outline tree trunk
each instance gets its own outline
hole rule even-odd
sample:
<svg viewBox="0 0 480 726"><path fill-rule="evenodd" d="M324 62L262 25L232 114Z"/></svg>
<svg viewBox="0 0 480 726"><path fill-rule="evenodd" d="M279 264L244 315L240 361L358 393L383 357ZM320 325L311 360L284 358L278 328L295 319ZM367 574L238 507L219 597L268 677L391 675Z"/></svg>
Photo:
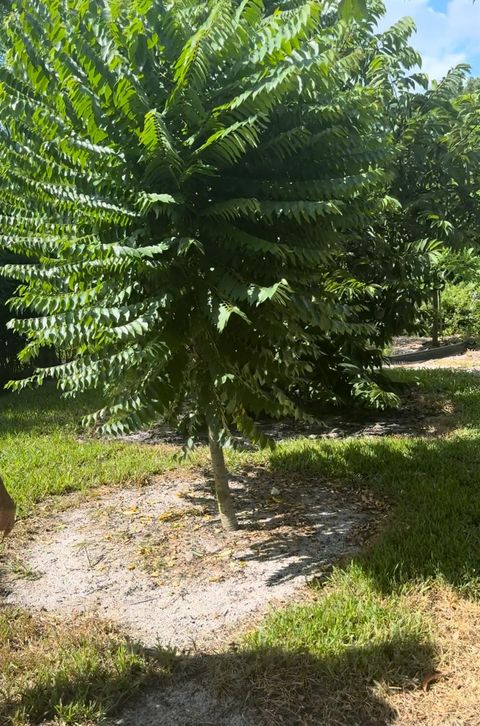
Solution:
<svg viewBox="0 0 480 726"><path fill-rule="evenodd" d="M441 310L441 306L440 289L436 288L433 291L433 313L432 336L432 340L433 346L439 346L439 337L442 331Z"/></svg>
<svg viewBox="0 0 480 726"><path fill-rule="evenodd" d="M215 484L216 496L222 525L225 530L230 531L238 530L238 524L235 512L232 496L229 488L228 475L225 464L223 449L218 443L211 429L209 429L209 444L213 471Z"/></svg>

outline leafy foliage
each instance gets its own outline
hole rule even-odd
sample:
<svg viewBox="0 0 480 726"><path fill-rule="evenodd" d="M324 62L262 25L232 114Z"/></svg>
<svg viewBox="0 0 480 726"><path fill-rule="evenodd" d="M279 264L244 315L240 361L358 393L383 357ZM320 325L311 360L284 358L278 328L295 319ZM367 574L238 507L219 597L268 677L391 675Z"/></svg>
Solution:
<svg viewBox="0 0 480 726"><path fill-rule="evenodd" d="M480 336L480 295L478 283L470 282L469 283L447 284L442 295L442 304L443 326L444 333L448 335L454 335L458 334Z"/></svg>
<svg viewBox="0 0 480 726"><path fill-rule="evenodd" d="M309 385L309 395L315 399L329 396L335 402L352 402L352 398L370 406L383 407L397 403L390 381L380 371L384 358L384 349L393 336L415 329L419 316L419 309L429 292L430 271L438 256L438 241L428 239L419 225L412 224L411 234L405 234L404 223L410 214L397 187L401 169L410 147L398 134L399 110L423 96L417 90L428 82L425 76L417 71L422 58L408 45L415 26L409 18L404 18L384 32L379 33L374 22L375 14L383 12L383 5L374 3L372 14L364 22L351 27L346 42L353 48L362 49L363 59L352 74L352 82L367 88L374 78L382 102L378 110L377 129L391 149L391 156L381 164L386 165L384 194L374 215L365 219L365 224L348 229L344 239L344 255L339 263L346 282L345 295L355 295L359 320L371 326L369 336L353 331L331 335L322 341L323 358L315 366ZM372 202L364 202L367 209Z"/></svg>
<svg viewBox="0 0 480 726"><path fill-rule="evenodd" d="M412 297L417 311L421 311L421 304L429 299L432 289L443 287L445 280L451 277L455 258L462 267L461 256L477 247L480 229L480 168L479 143L480 93L463 89L468 67L458 66L450 71L441 82L435 83L423 94L405 94L399 98L391 118L395 120L394 132L398 141L399 153L395 177L391 192L401 203L401 212L391 220L386 237L394 249L399 239L417 247L420 243L430 254L420 277L415 280L417 294Z"/></svg>
<svg viewBox="0 0 480 726"><path fill-rule="evenodd" d="M7 306L7 301L14 292L15 288L15 282L0 278L0 386L2 387L11 379L17 377L20 373L20 366L17 356L23 346L22 339L12 331L7 328L8 323L13 316ZM0 265L5 264L12 261L10 256L6 255L3 251L0 254Z"/></svg>
<svg viewBox="0 0 480 726"><path fill-rule="evenodd" d="M258 413L301 415L290 390L310 376L313 360L321 362L337 336L368 340L375 328L365 317L364 299L372 294L371 285L351 275L345 262L345 243L389 206L382 193L390 150L380 122L385 69L380 49L354 47L346 41L353 29L349 20L324 24L318 2L292 3L288 10L265 11L261 0L195 2L151 0L101 3L20 2L7 22L5 64L0 70L1 128L0 244L9 250L30 257L29 263L4 266L3 273L21 281L13 304L16 311L30 310L30 318L17 318L11 327L29 339L21 357L32 360L42 347L62 349L66 360L58 365L38 369L22 386L53 376L66 395L101 388L109 402L86 420L116 434L161 416L176 421L192 438L207 418L223 443L232 424L259 444L267 443L251 417ZM368 84L360 79L357 68L367 65Z"/></svg>

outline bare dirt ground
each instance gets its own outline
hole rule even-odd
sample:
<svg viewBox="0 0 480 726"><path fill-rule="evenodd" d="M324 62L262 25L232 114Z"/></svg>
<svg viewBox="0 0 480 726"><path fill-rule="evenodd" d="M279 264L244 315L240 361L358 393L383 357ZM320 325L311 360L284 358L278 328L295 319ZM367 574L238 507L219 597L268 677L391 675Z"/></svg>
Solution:
<svg viewBox="0 0 480 726"><path fill-rule="evenodd" d="M76 507L28 521L9 545L6 558L0 565L0 586L3 602L36 610L46 610L67 617L80 612L92 613L120 624L123 630L147 646L169 646L191 654L220 652L231 647L235 638L270 608L281 605L295 595L308 599L307 581L324 576L334 562L357 551L362 540L370 534L373 512L378 520L383 506L363 495L356 504L346 504L338 492L312 476L293 488L288 477L256 469L234 478L233 487L238 506L241 530L231 535L220 530L210 482L199 474L186 471L173 473L140 487L106 491ZM184 678L151 691L111 723L126 726L257 726L257 715L230 700L217 697L200 679Z"/></svg>
<svg viewBox="0 0 480 726"><path fill-rule="evenodd" d="M346 504L335 491L311 478L292 493L288 479L255 470L232 481L240 511L241 531L231 535L220 530L210 483L198 475L189 482L187 472L171 475L146 486L112 491L84 504L36 522L32 541L23 541L18 558L14 541L2 580L5 603L63 613L92 612L121 624L131 635L150 647L156 643L184 650L224 645L238 626L277 603L287 600L312 577L321 576L335 560L355 551L355 536L369 520L365 505Z"/></svg>
<svg viewBox="0 0 480 726"><path fill-rule="evenodd" d="M419 362L407 363L409 364L402 363L402 367L410 368L425 369L441 368L446 369L456 369L468 371L480 371L480 350L467 350L465 353L448 357L443 359L435 359Z"/></svg>
<svg viewBox="0 0 480 726"><path fill-rule="evenodd" d="M410 353L414 353L426 350L432 347L432 341L429 337L399 336L393 339L390 352L391 355L400 355ZM462 342L462 338L457 336L444 337L439 341L439 345L442 346L449 345Z"/></svg>
<svg viewBox="0 0 480 726"><path fill-rule="evenodd" d="M470 349L464 353L450 356L444 358L407 363L403 362L397 365L406 368L425 369L439 368L448 369L459 369L469 371L476 371L480 370L480 350ZM392 355L397 355L421 351L425 350L431 347L431 340L427 338L400 337L393 340ZM460 339L451 337L443 340L442 345L460 342Z"/></svg>
<svg viewBox="0 0 480 726"><path fill-rule="evenodd" d="M258 716L254 710L242 706L236 701L227 697L219 697L205 684L197 680L183 680L179 683L153 690L140 700L124 711L120 718L110 721L109 726L258 726L260 722Z"/></svg>

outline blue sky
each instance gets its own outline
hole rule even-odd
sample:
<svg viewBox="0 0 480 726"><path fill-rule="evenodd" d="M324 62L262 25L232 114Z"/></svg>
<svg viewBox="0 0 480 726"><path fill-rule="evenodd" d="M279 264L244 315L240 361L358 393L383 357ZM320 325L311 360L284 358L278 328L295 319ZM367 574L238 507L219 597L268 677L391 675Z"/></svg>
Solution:
<svg viewBox="0 0 480 726"><path fill-rule="evenodd" d="M411 45L419 51L423 58L423 69L432 78L441 78L450 67L458 63L469 63L472 67L472 75L480 75L480 0L408 0L385 0L387 13L381 24L384 27L407 15L413 18L417 27L417 33L412 37Z"/></svg>

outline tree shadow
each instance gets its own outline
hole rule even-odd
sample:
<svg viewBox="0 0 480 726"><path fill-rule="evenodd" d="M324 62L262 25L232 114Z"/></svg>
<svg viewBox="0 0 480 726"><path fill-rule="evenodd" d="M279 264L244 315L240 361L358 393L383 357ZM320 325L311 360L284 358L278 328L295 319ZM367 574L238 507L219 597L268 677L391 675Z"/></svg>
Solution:
<svg viewBox="0 0 480 726"><path fill-rule="evenodd" d="M366 550L355 558L382 592L392 592L404 583L439 578L467 594L480 594L480 434L473 434L425 439L384 439L342 442L341 448L326 442L320 445L306 443L298 450L278 449L271 457L272 471L288 472L292 478L315 475L330 478L340 483L343 498L354 502L364 491L390 502L390 511L379 532Z"/></svg>
<svg viewBox="0 0 480 726"><path fill-rule="evenodd" d="M101 723L122 726L208 726L331 726L386 726L395 722L398 714L382 694L415 689L426 674L432 672L435 664L435 653L430 645L415 639L391 639L380 644L363 647L349 646L343 653L316 656L304 651L262 646L213 654L199 653L177 657L171 676L150 674L143 681L142 690L132 697L133 688L125 682L125 673L99 668L67 674L53 672L50 678L26 679L12 701L1 703L0 724L11 724L15 714L21 714L33 726L53 718L60 713L76 716L82 724L89 714L105 714L109 719L100 718ZM135 644L135 651L154 662L158 658L160 665L172 657L158 650L146 650ZM140 689L143 680L133 673Z"/></svg>
<svg viewBox="0 0 480 726"><path fill-rule="evenodd" d="M162 682L131 703L113 723L125 726L138 726L142 724L161 724L165 726L279 726L332 726L386 726L394 723L398 715L380 691L379 683L383 692L416 689L423 677L434 668L435 654L429 645L414 639L392 639L378 645L346 648L342 654L315 656L305 651L289 650L278 647L260 647L214 654L197 654L180 658L174 671L171 684Z"/></svg>
<svg viewBox="0 0 480 726"><path fill-rule="evenodd" d="M307 580L324 576L338 558L353 554L358 550L352 536L357 528L367 522L371 514L347 502L331 487L319 483L318 476L296 475L294 484L291 477L278 472L252 468L247 475L237 474L231 478L240 531L232 543L236 551L235 558L245 563L260 562L273 564L266 585L274 586L292 579ZM218 526L217 506L214 497L214 482L208 479L203 483L198 485L184 498L211 515L211 519L198 525L199 529L212 530ZM221 538L225 533L212 534Z"/></svg>

